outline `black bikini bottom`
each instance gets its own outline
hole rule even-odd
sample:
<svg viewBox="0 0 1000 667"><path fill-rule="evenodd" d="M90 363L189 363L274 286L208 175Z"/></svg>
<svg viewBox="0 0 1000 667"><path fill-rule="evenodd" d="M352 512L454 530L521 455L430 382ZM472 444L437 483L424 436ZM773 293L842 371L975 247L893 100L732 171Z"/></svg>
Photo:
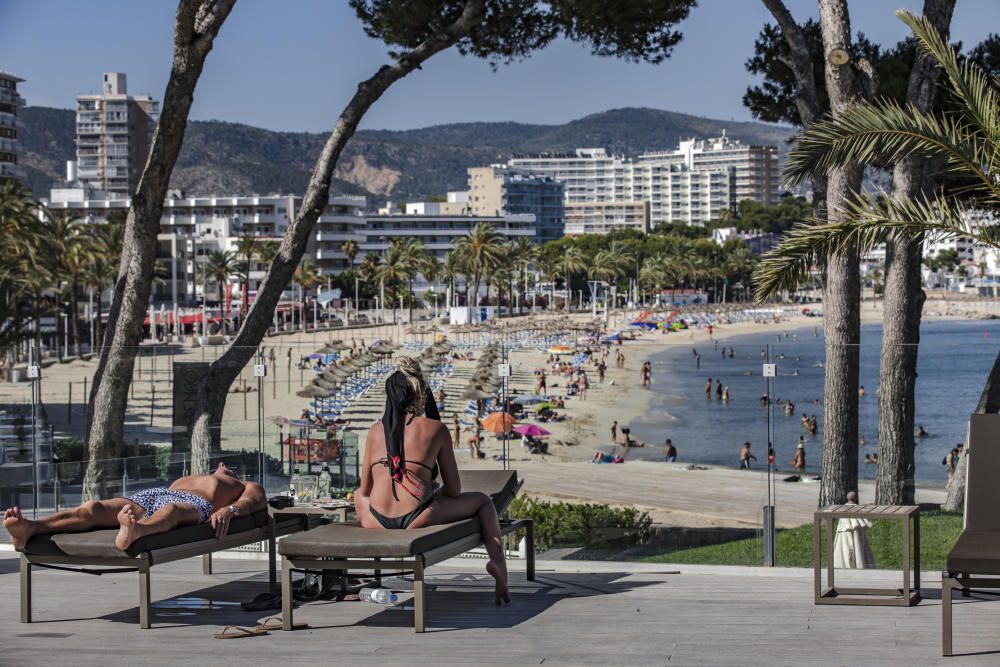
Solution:
<svg viewBox="0 0 1000 667"><path fill-rule="evenodd" d="M418 507L404 515L396 517L387 517L378 512L374 508L369 507L370 514L387 530L401 529L405 529L434 501L434 496L430 494Z"/></svg>

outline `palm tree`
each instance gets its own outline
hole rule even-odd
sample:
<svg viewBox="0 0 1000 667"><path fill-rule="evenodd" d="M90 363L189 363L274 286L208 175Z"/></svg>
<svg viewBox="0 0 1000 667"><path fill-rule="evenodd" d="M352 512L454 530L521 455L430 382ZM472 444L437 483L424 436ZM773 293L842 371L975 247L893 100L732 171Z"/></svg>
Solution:
<svg viewBox="0 0 1000 667"><path fill-rule="evenodd" d="M559 276L560 266L559 258L552 253L542 255L537 264L545 281L550 284L550 292L548 308L553 310L555 301L554 292L555 294L555 283Z"/></svg>
<svg viewBox="0 0 1000 667"><path fill-rule="evenodd" d="M431 281L436 267L436 259L428 253L422 241L415 238L408 238L400 243L401 261L404 268L407 285L407 297L409 306L408 319L412 322L414 295L412 291L412 284L417 275L423 275L426 280Z"/></svg>
<svg viewBox="0 0 1000 667"><path fill-rule="evenodd" d="M450 306L457 303L457 281L459 277L466 274L466 268L463 263L462 256L454 249L447 252L440 267L440 274L448 283L451 289L452 299L452 303L447 304Z"/></svg>
<svg viewBox="0 0 1000 667"><path fill-rule="evenodd" d="M522 304L525 300L524 295L527 290L527 276L531 267L539 258L541 254L541 247L537 244L524 237L518 237L512 245L511 252L513 263L518 268L519 280L519 290L522 296L521 300Z"/></svg>
<svg viewBox="0 0 1000 667"><path fill-rule="evenodd" d="M560 260L561 269L565 279L566 299L565 303L567 312L570 310L572 298L571 285L571 278L573 274L582 271L586 269L586 263L581 250L575 246L571 246L566 249Z"/></svg>
<svg viewBox="0 0 1000 667"><path fill-rule="evenodd" d="M238 268L236 260L236 255L231 251L213 251L208 252L205 268L206 275L215 282L219 295L219 301L224 303L225 297L224 289L228 286L229 278L238 274Z"/></svg>
<svg viewBox="0 0 1000 667"><path fill-rule="evenodd" d="M483 276L497 265L502 251L503 235L491 225L485 222L478 224L464 237L456 243L455 249L462 257L463 261L471 272L474 278L474 286L473 297L478 305L478 296Z"/></svg>
<svg viewBox="0 0 1000 667"><path fill-rule="evenodd" d="M90 316L95 319L95 328L91 347L100 347L102 343L101 325L102 321L101 305L103 292L113 284L117 276L118 270L117 263L107 259L98 252L88 266L86 266L81 276L81 282L83 286L91 290L95 296L96 312Z"/></svg>
<svg viewBox="0 0 1000 667"><path fill-rule="evenodd" d="M304 331L306 330L305 307L305 291L310 289L320 282L321 277L317 268L311 261L305 260L301 262L293 275L293 281L299 285L300 289L300 317ZM318 325L314 322L314 328Z"/></svg>
<svg viewBox="0 0 1000 667"><path fill-rule="evenodd" d="M259 253L259 249L261 244L257 237L250 233L246 233L236 242L236 253L245 259L241 264L243 271L241 291L241 313L245 314L248 308L249 290L249 283L253 257Z"/></svg>
<svg viewBox="0 0 1000 667"><path fill-rule="evenodd" d="M378 281L385 286L386 291L391 294L397 292L391 297L393 302L393 322L396 323L396 307L402 295L401 291L396 288L406 283L413 269L413 261L411 251L407 250L406 242L393 238L390 242L376 273Z"/></svg>
<svg viewBox="0 0 1000 667"><path fill-rule="evenodd" d="M664 254L658 254L645 258L639 274L639 281L643 288L648 289L658 295L669 285L675 285L679 278L680 272L676 260L671 256Z"/></svg>
<svg viewBox="0 0 1000 667"><path fill-rule="evenodd" d="M967 207L995 209L1000 205L1000 93L997 80L967 61L964 65L928 19L900 11L896 15L911 28L921 49L935 60L945 75L943 82L953 99L949 112L922 111L913 105L903 106L888 100L859 105L835 118L818 123L803 135L786 163L786 176L794 183L810 172L821 173L842 164L856 162L883 166L909 159L942 162L944 172L962 185L934 194L899 199L882 193L860 196L848 204L844 220L812 226L800 225L773 251L767 255L755 273L757 296L760 300L783 289L795 287L818 260L832 253L855 245L862 254L892 235L918 240L926 234L941 237L967 236L992 248L1000 248L1000 225L974 225L963 213ZM911 472L904 470L912 440L908 432L891 453L880 460L876 490L876 502L912 495ZM989 377L976 412L996 412L1000 407L989 389L1000 383L1000 356ZM961 457L945 508L959 510L964 496L965 457Z"/></svg>
<svg viewBox="0 0 1000 667"><path fill-rule="evenodd" d="M359 245L357 241L351 240L345 240L341 246L341 251L347 256L348 262L348 268L353 268L354 264L354 260L359 251Z"/></svg>
<svg viewBox="0 0 1000 667"><path fill-rule="evenodd" d="M13 347L14 355L18 354L17 343L21 341L24 334L21 327L22 313L19 304L22 298L31 292L33 256L38 246L36 219L34 212L34 204L23 187L15 181L10 180L0 184L0 281L0 322L11 322L13 326L0 328L0 348Z"/></svg>

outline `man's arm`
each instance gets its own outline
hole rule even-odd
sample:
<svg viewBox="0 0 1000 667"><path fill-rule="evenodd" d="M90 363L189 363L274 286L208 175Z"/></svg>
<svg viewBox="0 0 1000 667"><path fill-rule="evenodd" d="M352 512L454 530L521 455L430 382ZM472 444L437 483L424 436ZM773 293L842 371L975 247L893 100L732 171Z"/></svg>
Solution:
<svg viewBox="0 0 1000 667"><path fill-rule="evenodd" d="M239 516L248 515L266 508L266 496L261 486L253 482L245 482L243 494L230 505L235 508ZM228 532L230 523L234 515L227 506L213 512L210 518L210 523L214 530L217 538L223 538Z"/></svg>

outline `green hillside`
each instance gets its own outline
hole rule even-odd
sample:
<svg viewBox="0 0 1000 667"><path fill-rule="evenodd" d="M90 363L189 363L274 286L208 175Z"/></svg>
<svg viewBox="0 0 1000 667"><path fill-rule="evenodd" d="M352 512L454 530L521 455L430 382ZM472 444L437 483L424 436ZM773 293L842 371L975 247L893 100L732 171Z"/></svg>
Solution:
<svg viewBox="0 0 1000 667"><path fill-rule="evenodd" d="M674 148L681 138L716 136L723 132L746 143L783 145L793 131L784 127L753 122L722 121L655 109L626 108L606 111L560 125L537 125L508 122L448 124L403 131L371 130L358 132L342 155L333 192L367 194L377 201L389 198L396 200L421 198L465 187L466 168L502 161L516 153L572 150L577 147L602 147L631 156L645 150ZM324 143L326 134L279 132L223 121L192 121L171 184L190 194L303 193L308 181L309 172ZM38 195L45 196L52 182L63 180L65 160L74 159L74 113L70 110L26 106L19 114L23 124L21 161L29 175L29 184Z"/></svg>

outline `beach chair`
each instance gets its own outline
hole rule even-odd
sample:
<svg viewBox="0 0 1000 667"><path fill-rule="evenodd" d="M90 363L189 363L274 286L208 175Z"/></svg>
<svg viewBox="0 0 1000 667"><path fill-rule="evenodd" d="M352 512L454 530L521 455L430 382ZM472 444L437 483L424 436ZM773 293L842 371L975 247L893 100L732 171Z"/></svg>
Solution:
<svg viewBox="0 0 1000 667"><path fill-rule="evenodd" d="M349 572L373 571L378 580L386 572L413 571L414 630L419 633L425 632L425 572L428 567L482 546L479 521L476 517L457 522L409 530L380 530L364 528L357 523L336 523L318 527L283 539L277 547L282 557L281 585L283 630L293 630L292 573L294 569L333 570L340 573L342 582L346 581ZM499 515L507 508L523 484L517 477L516 471L490 470L467 470L460 473L463 491L481 491L492 497ZM505 535L524 529L526 536L526 564L527 580L535 580L533 522L529 519L501 520L501 533Z"/></svg>
<svg viewBox="0 0 1000 667"><path fill-rule="evenodd" d="M204 574L212 574L211 553L264 541L268 541L271 590L276 589L276 538L303 529L303 522L297 517L276 522L270 521L266 509L234 519L227 535L217 539L210 524L202 524L183 527L138 539L125 551L117 550L114 541L118 529L103 529L74 533L60 533L34 536L20 552L20 623L32 623L32 567L39 567L97 575L135 571L139 573L139 622L142 629L151 628L151 596L150 571L153 566L192 557L202 556Z"/></svg>
<svg viewBox="0 0 1000 667"><path fill-rule="evenodd" d="M1000 589L1000 514L996 511L1000 503L1000 486L995 482L1000 475L1000 414L975 414L970 417L969 444L964 455L968 457L964 520L964 528L947 558L946 570L942 572L942 656L952 656L952 592L958 588L964 597L970 597L974 587L980 589Z"/></svg>

